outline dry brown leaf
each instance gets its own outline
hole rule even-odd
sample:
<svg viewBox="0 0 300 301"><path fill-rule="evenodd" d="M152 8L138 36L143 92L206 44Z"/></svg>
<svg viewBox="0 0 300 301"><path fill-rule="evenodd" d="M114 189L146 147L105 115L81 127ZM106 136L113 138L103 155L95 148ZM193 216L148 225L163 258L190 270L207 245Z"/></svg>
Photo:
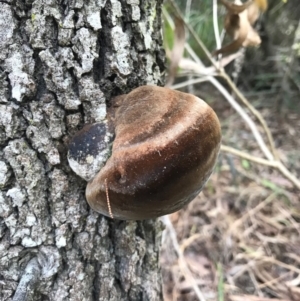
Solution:
<svg viewBox="0 0 300 301"><path fill-rule="evenodd" d="M246 38L242 45L244 47L248 47L252 46L254 47L260 44L261 43L261 39L257 31L251 27L250 28Z"/></svg>
<svg viewBox="0 0 300 301"><path fill-rule="evenodd" d="M175 34L174 43L171 55L170 56L170 63L167 82L165 86L170 87L174 81L177 71L179 63L183 56L185 43L185 32L184 21L180 18L175 17Z"/></svg>
<svg viewBox="0 0 300 301"><path fill-rule="evenodd" d="M238 14L242 12L250 6L253 2L252 0L248 0L248 1L244 3L238 4L231 2L230 2L226 0L220 0L220 1L225 7L225 8L233 14Z"/></svg>
<svg viewBox="0 0 300 301"><path fill-rule="evenodd" d="M254 0L254 1L261 11L264 12L267 10L268 6L268 0Z"/></svg>
<svg viewBox="0 0 300 301"><path fill-rule="evenodd" d="M227 13L225 17L224 26L226 31L230 37L234 40L229 44L214 52L213 55L223 54L227 54L235 52L241 47L258 46L261 42L258 32L251 26L257 19L259 17L260 11L266 9L266 0L262 0L248 1L243 3L239 0L235 1L235 3L228 2L227 0L219 0L227 9Z"/></svg>
<svg viewBox="0 0 300 301"><path fill-rule="evenodd" d="M258 18L260 14L260 9L258 5L255 3L251 3L253 4L249 6L247 10L248 14L248 19L250 24L253 25L256 21Z"/></svg>
<svg viewBox="0 0 300 301"><path fill-rule="evenodd" d="M245 41L248 35L251 26L248 20L248 15L247 10L244 9L241 13L237 14L233 14L229 11L225 18L225 29L228 34L234 39L232 43L229 44L214 52L214 55L216 55L236 52L243 44Z"/></svg>

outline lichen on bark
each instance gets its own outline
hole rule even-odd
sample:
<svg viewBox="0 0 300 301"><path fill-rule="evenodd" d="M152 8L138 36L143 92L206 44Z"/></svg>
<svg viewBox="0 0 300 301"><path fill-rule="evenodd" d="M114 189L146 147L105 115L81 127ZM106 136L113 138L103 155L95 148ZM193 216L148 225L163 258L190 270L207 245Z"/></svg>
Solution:
<svg viewBox="0 0 300 301"><path fill-rule="evenodd" d="M161 285L158 261L161 228L160 221L126 222L110 220L91 210L86 203L84 193L86 183L72 172L67 162L67 149L69 140L85 123L100 122L106 119L106 108L111 98L117 95L127 93L138 86L146 84L162 85L162 74L164 70L164 54L161 36L161 0L89 0L68 0L62 1L50 0L0 1L0 207L0 300L107 300L161 300Z"/></svg>

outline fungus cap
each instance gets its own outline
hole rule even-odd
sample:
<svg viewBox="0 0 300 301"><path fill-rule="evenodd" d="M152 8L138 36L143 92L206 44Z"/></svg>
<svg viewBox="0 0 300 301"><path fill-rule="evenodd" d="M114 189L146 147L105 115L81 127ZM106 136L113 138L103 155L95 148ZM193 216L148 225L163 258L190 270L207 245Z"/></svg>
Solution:
<svg viewBox="0 0 300 301"><path fill-rule="evenodd" d="M116 98L109 112L109 118L114 126L115 138L113 142L111 155L99 172L89 182L86 189L86 197L89 204L94 210L103 214L117 219L128 220L138 220L154 218L177 211L194 199L202 189L211 174L219 152L221 137L221 131L218 119L213 110L202 100L190 94L154 86L142 86L125 95Z"/></svg>

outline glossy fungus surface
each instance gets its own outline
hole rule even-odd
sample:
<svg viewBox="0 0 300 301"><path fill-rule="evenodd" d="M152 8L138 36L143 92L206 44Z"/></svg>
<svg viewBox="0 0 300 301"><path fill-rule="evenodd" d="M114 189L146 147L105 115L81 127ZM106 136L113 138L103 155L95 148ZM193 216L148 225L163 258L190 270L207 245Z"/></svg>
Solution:
<svg viewBox="0 0 300 301"><path fill-rule="evenodd" d="M102 168L88 184L86 190L87 201L94 210L117 219L130 219L137 220L153 218L177 211L194 199L201 190L211 174L220 148L221 132L218 118L212 109L202 100L192 95L164 88L149 86L142 86L123 96L116 98L109 112L109 118L114 125L115 138L113 142L111 155Z"/></svg>

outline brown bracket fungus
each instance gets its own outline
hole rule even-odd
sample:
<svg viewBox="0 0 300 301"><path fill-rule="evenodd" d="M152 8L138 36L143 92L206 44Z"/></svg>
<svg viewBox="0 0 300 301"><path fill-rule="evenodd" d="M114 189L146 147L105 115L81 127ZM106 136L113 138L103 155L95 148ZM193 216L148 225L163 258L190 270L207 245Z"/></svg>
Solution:
<svg viewBox="0 0 300 301"><path fill-rule="evenodd" d="M192 95L164 88L152 86L142 86L125 95L115 98L108 113L108 124L89 125L76 135L70 145L69 158L73 170L78 174L89 180L86 190L86 197L89 204L94 210L103 214L117 219L130 220L138 220L154 218L177 211L194 199L201 190L211 174L219 152L221 137L220 125L217 117L213 110L202 100ZM86 166L92 166L95 171L95 160L99 169L96 175L88 174ZM107 160L109 146L112 137L111 133L115 134L110 157ZM99 146L99 158L94 152Z"/></svg>

